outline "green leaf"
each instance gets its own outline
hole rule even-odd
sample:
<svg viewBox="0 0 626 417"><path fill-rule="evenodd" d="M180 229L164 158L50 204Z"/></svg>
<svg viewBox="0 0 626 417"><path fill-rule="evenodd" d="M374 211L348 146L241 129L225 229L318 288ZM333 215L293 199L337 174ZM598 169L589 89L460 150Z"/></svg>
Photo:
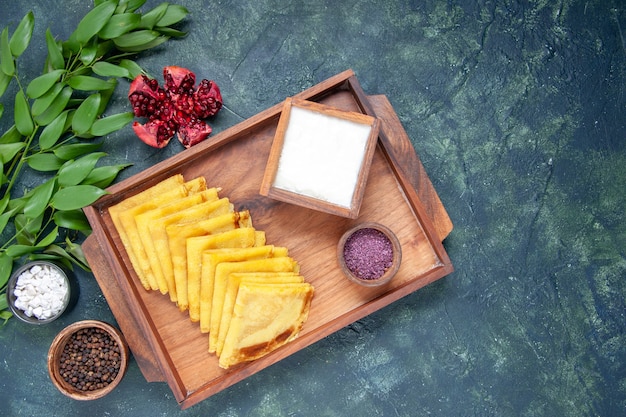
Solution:
<svg viewBox="0 0 626 417"><path fill-rule="evenodd" d="M13 76L15 73L15 64L13 56L10 49L8 31L8 27L5 27L2 32L0 36L0 68L5 75L9 76Z"/></svg>
<svg viewBox="0 0 626 417"><path fill-rule="evenodd" d="M0 71L0 97L4 94L9 85L11 80L12 80L12 77L7 75L1 70Z"/></svg>
<svg viewBox="0 0 626 417"><path fill-rule="evenodd" d="M86 66L88 66L92 64L96 58L98 50L98 45L96 42L92 42L92 44L88 46L83 47L80 53L79 58L82 63Z"/></svg>
<svg viewBox="0 0 626 417"><path fill-rule="evenodd" d="M2 310L4 311L0 311L0 319L4 320L3 322L3 326L12 316L13 318L13 313L9 310Z"/></svg>
<svg viewBox="0 0 626 417"><path fill-rule="evenodd" d="M64 83L58 82L43 95L39 98L35 99L31 107L31 112L34 117L38 116L44 112L53 102L62 90L64 86Z"/></svg>
<svg viewBox="0 0 626 417"><path fill-rule="evenodd" d="M33 79L29 84L26 91L27 96L34 99L40 97L49 91L57 82L59 77L66 71L62 69L58 69L47 73Z"/></svg>
<svg viewBox="0 0 626 417"><path fill-rule="evenodd" d="M76 90L86 91L103 90L110 89L116 85L109 80L105 80L100 78L88 76L81 75L79 76L73 76L67 80L67 84L71 87Z"/></svg>
<svg viewBox="0 0 626 417"><path fill-rule="evenodd" d="M74 263L86 271L90 272L91 271L85 257L80 244L73 243L68 239L66 239L67 251L55 243L51 245L45 249L44 253L59 257L67 261L66 265L72 268Z"/></svg>
<svg viewBox="0 0 626 417"><path fill-rule="evenodd" d="M114 14L103 28L98 32L98 36L103 39L113 39L125 34L137 28L141 21L141 15L134 13L125 13L121 14Z"/></svg>
<svg viewBox="0 0 626 417"><path fill-rule="evenodd" d="M36 187L32 191L28 193L28 200L24 208L24 214L27 218L32 219L36 218L44 212L48 205L56 184L56 178L52 178Z"/></svg>
<svg viewBox="0 0 626 417"><path fill-rule="evenodd" d="M0 138L0 144L12 143L21 142L23 137L17 130L15 126L16 125L12 125Z"/></svg>
<svg viewBox="0 0 626 417"><path fill-rule="evenodd" d="M146 29L152 29L157 23L163 17L167 11L168 7L168 3L164 2L154 8L143 15L141 19L140 27Z"/></svg>
<svg viewBox="0 0 626 417"><path fill-rule="evenodd" d="M2 324L3 326L7 323L9 319L13 317L13 315L12 311L11 311L7 309L0 311L0 319L4 321L3 322Z"/></svg>
<svg viewBox="0 0 626 417"><path fill-rule="evenodd" d="M159 32L152 30L139 30L137 31L131 32L116 38L113 40L115 44L120 50L125 51L131 51L137 48L154 41L160 36Z"/></svg>
<svg viewBox="0 0 626 417"><path fill-rule="evenodd" d="M185 7L179 5L175 5L169 4L164 15L157 21L156 26L164 27L173 25L179 22L185 18L189 12Z"/></svg>
<svg viewBox="0 0 626 417"><path fill-rule="evenodd" d="M41 126L45 126L52 122L60 114L64 111L72 95L73 91L71 87L66 86L52 101L48 107L41 113L35 116L35 121Z"/></svg>
<svg viewBox="0 0 626 417"><path fill-rule="evenodd" d="M12 214L11 212L7 212L0 215L0 234L4 230L8 223L8 222L12 216Z"/></svg>
<svg viewBox="0 0 626 417"><path fill-rule="evenodd" d="M70 56L75 55L79 53L81 48L81 43L77 42L74 36L71 36L68 40L61 42L63 56Z"/></svg>
<svg viewBox="0 0 626 417"><path fill-rule="evenodd" d="M63 69L65 66L65 61L63 57L61 49L55 40L49 28L46 31L46 42L48 53L48 64L54 69Z"/></svg>
<svg viewBox="0 0 626 417"><path fill-rule="evenodd" d="M174 29L167 27L158 27L154 29L158 31L158 32L165 36L175 38L180 38L186 36L187 34L186 32Z"/></svg>
<svg viewBox="0 0 626 417"><path fill-rule="evenodd" d="M102 143L75 143L71 144L64 145L54 150L54 155L62 160L66 161L71 159L75 159L80 156L96 151L102 147Z"/></svg>
<svg viewBox="0 0 626 417"><path fill-rule="evenodd" d="M92 68L95 74L106 77L120 77L129 78L129 71L125 68L105 61L101 61L94 64Z"/></svg>
<svg viewBox="0 0 626 417"><path fill-rule="evenodd" d="M63 211L56 211L53 216L53 220L57 226L67 229L74 230L86 231L91 229L90 225L83 211L79 209L75 210Z"/></svg>
<svg viewBox="0 0 626 417"><path fill-rule="evenodd" d="M97 111L98 115L102 115L106 109L115 91L115 87L110 89L100 91L101 98L100 103L100 105ZM117 79L111 79L111 80L116 82L117 84Z"/></svg>
<svg viewBox="0 0 626 417"><path fill-rule="evenodd" d="M44 253L50 255L48 256L58 258L60 257L64 259L66 259L73 262L74 260L67 252L67 251L58 245L56 244L50 244L44 251ZM42 257L41 259L46 259Z"/></svg>
<svg viewBox="0 0 626 417"><path fill-rule="evenodd" d="M34 245L37 235L40 231L42 227L43 221L43 214L36 218L32 219L29 218L23 214L17 214L14 221L16 229L18 232L16 236L18 244L23 245Z"/></svg>
<svg viewBox="0 0 626 417"><path fill-rule="evenodd" d="M69 111L63 111L57 118L44 128L40 134L39 139L39 145L41 150L46 150L50 148L56 144L65 130L65 125Z"/></svg>
<svg viewBox="0 0 626 417"><path fill-rule="evenodd" d="M116 4L116 8L114 14L114 15L126 13L127 4L127 0L115 0ZM97 6L97 2L101 2L104 0L95 0L94 2Z"/></svg>
<svg viewBox="0 0 626 417"><path fill-rule="evenodd" d="M133 12L146 3L146 0L128 0L128 2L126 10L130 12Z"/></svg>
<svg viewBox="0 0 626 417"><path fill-rule="evenodd" d="M80 134L88 132L98 115L98 110L101 98L100 94L96 93L88 96L78 108L75 113L72 120L72 128L75 133Z"/></svg>
<svg viewBox="0 0 626 417"><path fill-rule="evenodd" d="M12 160L17 154L19 152L27 145L23 142L18 142L16 143L0 143L0 162L4 164Z"/></svg>
<svg viewBox="0 0 626 417"><path fill-rule="evenodd" d="M95 152L73 161L69 161L61 167L58 173L59 186L72 186L81 183L89 174L92 171L99 159L107 154L103 152Z"/></svg>
<svg viewBox="0 0 626 417"><path fill-rule="evenodd" d="M75 259L75 260L79 261L78 264L82 268L88 271L90 271L89 265L84 255L81 245L71 241L67 237L65 241L68 253L72 255Z"/></svg>
<svg viewBox="0 0 626 417"><path fill-rule="evenodd" d="M94 186L88 185L75 185L58 190L52 198L51 205L58 210L73 210L82 208L90 205L96 201L99 198L107 193L106 191Z"/></svg>
<svg viewBox="0 0 626 417"><path fill-rule="evenodd" d="M134 116L133 112L126 112L124 113L116 114L99 119L94 122L91 128L90 133L95 136L103 136L115 131L119 130L134 120Z"/></svg>
<svg viewBox="0 0 626 417"><path fill-rule="evenodd" d="M45 172L57 171L62 165L64 161L53 154L49 153L43 153L39 154L35 154L30 156L26 159L28 166L36 171Z"/></svg>
<svg viewBox="0 0 626 417"><path fill-rule="evenodd" d="M15 31L11 37L10 42L10 48L11 52L14 57L18 57L25 51L29 44L32 36L34 25L34 15L32 11L30 11L23 17Z"/></svg>
<svg viewBox="0 0 626 417"><path fill-rule="evenodd" d="M34 129L34 124L31 115L29 105L24 94L22 90L19 90L15 96L14 109L14 114L15 124L18 131L24 136L28 136L33 133Z"/></svg>
<svg viewBox="0 0 626 417"><path fill-rule="evenodd" d="M7 207L10 200L10 193L6 193L0 201L0 213L4 213Z"/></svg>
<svg viewBox="0 0 626 417"><path fill-rule="evenodd" d="M98 186L100 188L106 188L114 181L118 174L121 170L127 167L132 166L132 164L121 164L117 165L96 167L90 173L82 182L82 184Z"/></svg>
<svg viewBox="0 0 626 417"><path fill-rule="evenodd" d="M8 301L6 295L6 285L10 278L10 274L12 265L9 265L8 270L9 273L5 281L4 276L1 272L0 274L0 309L3 312L8 309ZM4 266L0 258L0 268L4 267Z"/></svg>
<svg viewBox="0 0 626 417"><path fill-rule="evenodd" d="M7 248L5 252L7 255L13 258L17 258L26 255L40 249L34 246L23 244L19 244L17 245L12 245Z"/></svg>
<svg viewBox="0 0 626 417"><path fill-rule="evenodd" d="M78 24L75 30L70 37L80 44L84 45L105 26L113 14L116 8L116 3L109 1L102 3L86 14Z"/></svg>
<svg viewBox="0 0 626 417"><path fill-rule="evenodd" d="M170 38L166 36L160 36L152 41L145 44L134 46L136 47L129 47L122 50L130 53L136 53L152 49L166 42Z"/></svg>
<svg viewBox="0 0 626 417"><path fill-rule="evenodd" d="M134 79L135 78L139 75L144 74L145 72L136 62L128 59L122 59L119 64L121 67L125 68L129 71L130 79Z"/></svg>
<svg viewBox="0 0 626 417"><path fill-rule="evenodd" d="M27 199L23 197L19 197L21 198L16 198L12 199L8 202L7 209L14 214L14 213L21 212L27 201Z"/></svg>
<svg viewBox="0 0 626 417"><path fill-rule="evenodd" d="M97 52L97 60L99 60L110 55L110 53L115 52L116 54L114 43L110 40L105 40L107 41L103 41L99 42ZM109 59L111 58L107 58L105 59Z"/></svg>
<svg viewBox="0 0 626 417"><path fill-rule="evenodd" d="M71 265L68 261L59 258L59 256L51 254L46 254L45 252L49 246L48 247L42 248L38 247L39 251L37 251L28 255L28 260L30 261L45 260L60 264L60 266L73 270Z"/></svg>
<svg viewBox="0 0 626 417"><path fill-rule="evenodd" d="M4 288L10 277L12 269L12 265L13 261L12 257L11 257L4 253L0 253L0 288Z"/></svg>
<svg viewBox="0 0 626 417"><path fill-rule="evenodd" d="M59 230L58 226L55 226L52 231L38 242L37 242L36 246L40 248L44 248L54 243L58 236L58 230Z"/></svg>

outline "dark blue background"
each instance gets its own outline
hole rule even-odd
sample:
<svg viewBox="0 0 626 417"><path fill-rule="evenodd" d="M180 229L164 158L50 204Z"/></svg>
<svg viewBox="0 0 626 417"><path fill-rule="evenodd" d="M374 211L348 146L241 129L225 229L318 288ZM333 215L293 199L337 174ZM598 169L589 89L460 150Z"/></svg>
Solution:
<svg viewBox="0 0 626 417"><path fill-rule="evenodd" d="M166 383L146 383L134 361L117 391L103 399L83 404L64 397L51 385L46 370L47 349L59 329L79 319L114 320L93 275L80 273L81 296L73 312L54 324L37 329L12 319L0 332L0 415L189 416L618 416L626 410L626 230L623 211L626 206L626 40L626 9L621 0L497 1L299 1L180 0L191 11L184 27L190 35L140 57L137 62L157 77L164 65L182 65L220 84L226 105L213 124L217 133L345 69L353 68L366 93L388 95L456 227L445 242L456 272L181 413ZM18 66L25 81L39 75L46 55L44 35L46 27L63 40L92 6L85 0L53 1L19 1L3 6L0 23L13 29L28 10L35 11L35 38ZM177 141L160 151L139 143L129 127L106 138L107 164L133 162L119 178L126 178L182 150ZM127 86L121 83L111 105L111 113L128 109ZM12 122L10 91L1 99L6 109L0 124L3 132Z"/></svg>

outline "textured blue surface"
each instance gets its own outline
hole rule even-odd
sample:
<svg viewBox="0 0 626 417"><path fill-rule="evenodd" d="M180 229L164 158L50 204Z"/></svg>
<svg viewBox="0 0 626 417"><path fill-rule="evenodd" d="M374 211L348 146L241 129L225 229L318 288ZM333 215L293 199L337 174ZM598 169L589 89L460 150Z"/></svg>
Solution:
<svg viewBox="0 0 626 417"><path fill-rule="evenodd" d="M138 59L141 65L157 77L164 65L182 65L220 84L226 105L213 124L217 133L345 69L353 68L366 93L388 95L456 227L445 243L456 272L185 411L180 411L166 383L146 383L134 361L117 391L103 399L83 404L63 397L49 382L46 367L47 348L60 328L80 319L114 320L94 277L80 273L81 296L74 310L60 322L36 329L12 319L0 332L0 416L173 416L619 416L626 410L626 229L623 218L626 205L626 8L622 0L501 1L233 1L180 0L192 12L184 25L189 35ZM10 11L2 10L0 25L14 27L30 8L36 16L35 40L19 65L25 80L38 75L46 54L43 35L47 27L64 40L91 5L83 0L37 1L12 3ZM182 150L174 141L163 151L141 145L128 127L106 139L107 163L134 162L119 178L126 178ZM127 108L126 85L120 85L111 105L111 113ZM3 132L10 124L12 111L5 95L5 113L0 123Z"/></svg>

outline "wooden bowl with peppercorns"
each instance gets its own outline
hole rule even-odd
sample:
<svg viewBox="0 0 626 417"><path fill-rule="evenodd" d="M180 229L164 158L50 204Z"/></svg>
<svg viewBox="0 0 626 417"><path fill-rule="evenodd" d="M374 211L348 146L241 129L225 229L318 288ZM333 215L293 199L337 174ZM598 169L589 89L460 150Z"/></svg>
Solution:
<svg viewBox="0 0 626 417"><path fill-rule="evenodd" d="M63 329L53 340L48 353L48 372L53 383L61 393L76 400L92 400L100 398L111 392L120 382L127 369L129 353L128 345L120 331L109 324L101 321L91 320L84 320L72 324Z"/></svg>

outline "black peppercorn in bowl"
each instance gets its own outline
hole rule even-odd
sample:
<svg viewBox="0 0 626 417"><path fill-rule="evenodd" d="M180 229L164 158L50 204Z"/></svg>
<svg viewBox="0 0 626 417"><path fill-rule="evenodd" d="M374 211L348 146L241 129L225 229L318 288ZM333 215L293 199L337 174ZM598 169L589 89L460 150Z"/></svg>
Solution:
<svg viewBox="0 0 626 417"><path fill-rule="evenodd" d="M352 282L369 287L380 286L390 282L399 270L402 258L401 245L396 235L387 227L378 223L364 222L346 231L341 237L337 246L337 254L340 267L346 277Z"/></svg>
<svg viewBox="0 0 626 417"><path fill-rule="evenodd" d="M76 400L92 400L100 398L113 391L123 378L128 365L129 351L127 343L119 330L107 323L95 320L84 320L72 324L63 329L53 340L48 353L48 372L53 383L61 393Z"/></svg>

